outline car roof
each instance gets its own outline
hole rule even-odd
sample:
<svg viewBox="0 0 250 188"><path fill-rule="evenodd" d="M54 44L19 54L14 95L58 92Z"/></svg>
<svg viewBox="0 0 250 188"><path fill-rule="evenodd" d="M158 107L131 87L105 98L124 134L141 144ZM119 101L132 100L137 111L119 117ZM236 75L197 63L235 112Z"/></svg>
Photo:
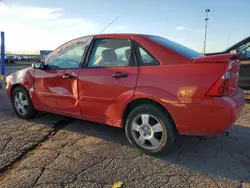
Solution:
<svg viewBox="0 0 250 188"><path fill-rule="evenodd" d="M75 38L72 39L64 43L60 46L57 48L56 49L60 48L62 46L67 43L74 41L80 40L88 37L103 38L119 38L117 39L122 38L131 38L141 36L139 37L148 36L154 36L152 35L145 34L131 33L107 33L105 34L99 34L87 35Z"/></svg>
<svg viewBox="0 0 250 188"><path fill-rule="evenodd" d="M103 34L99 34L87 35L72 39L72 41L74 40L81 39L87 37L105 38L112 38L110 37L115 38L126 37L131 38L141 36L141 37L146 36L158 36L156 35L147 34L139 33L105 33ZM158 37L160 37L159 35Z"/></svg>
<svg viewBox="0 0 250 188"><path fill-rule="evenodd" d="M103 34L97 34L91 35L89 36L98 37L110 37L125 36L131 36L129 37L134 36L142 35L144 34L132 33L105 33Z"/></svg>

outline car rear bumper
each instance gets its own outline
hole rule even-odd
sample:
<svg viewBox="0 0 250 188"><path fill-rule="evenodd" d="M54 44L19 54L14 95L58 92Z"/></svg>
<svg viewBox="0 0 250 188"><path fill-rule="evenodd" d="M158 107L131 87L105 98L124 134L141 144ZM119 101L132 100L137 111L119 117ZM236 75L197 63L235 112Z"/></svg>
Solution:
<svg viewBox="0 0 250 188"><path fill-rule="evenodd" d="M234 124L237 119L240 115L245 103L245 94L241 89L237 89L233 96L227 97L206 97L198 104L189 104L177 107L179 112L175 114L176 109L172 115L177 127L179 134L184 135L217 135L221 134L227 130L230 126Z"/></svg>

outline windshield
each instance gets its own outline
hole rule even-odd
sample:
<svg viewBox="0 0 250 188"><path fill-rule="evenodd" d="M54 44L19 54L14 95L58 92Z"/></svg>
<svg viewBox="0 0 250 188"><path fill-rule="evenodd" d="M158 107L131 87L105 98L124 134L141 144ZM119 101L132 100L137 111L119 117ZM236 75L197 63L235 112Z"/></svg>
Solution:
<svg viewBox="0 0 250 188"><path fill-rule="evenodd" d="M188 58L196 58L203 57L204 55L196 51L184 46L167 39L163 38L164 37L153 36L147 35L146 37L151 40L170 49L181 55L182 55Z"/></svg>
<svg viewBox="0 0 250 188"><path fill-rule="evenodd" d="M244 51L245 50L249 47L250 47L250 41L240 46L237 50L240 52Z"/></svg>

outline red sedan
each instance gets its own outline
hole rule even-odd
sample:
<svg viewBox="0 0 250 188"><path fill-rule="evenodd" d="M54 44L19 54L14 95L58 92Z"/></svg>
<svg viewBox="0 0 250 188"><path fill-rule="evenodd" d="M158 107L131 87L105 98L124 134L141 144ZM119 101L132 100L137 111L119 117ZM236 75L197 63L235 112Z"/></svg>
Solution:
<svg viewBox="0 0 250 188"><path fill-rule="evenodd" d="M102 34L79 38L68 42L59 47L40 62L35 62L31 68L25 69L8 76L6 85L7 93L12 102L16 114L22 118L31 118L38 111L44 111L105 124L125 129L128 140L144 152L155 153L171 147L177 134L184 135L218 135L224 133L238 118L246 100L243 91L238 87L239 71L239 54L227 54L206 56L181 45L161 37L141 34Z"/></svg>

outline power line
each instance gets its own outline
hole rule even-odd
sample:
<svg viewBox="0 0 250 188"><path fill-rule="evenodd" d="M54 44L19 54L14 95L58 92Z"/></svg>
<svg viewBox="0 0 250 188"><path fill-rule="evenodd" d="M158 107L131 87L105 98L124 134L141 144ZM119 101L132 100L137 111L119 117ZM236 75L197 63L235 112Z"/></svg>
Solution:
<svg viewBox="0 0 250 188"><path fill-rule="evenodd" d="M103 32L105 30L112 24L119 18L119 16L117 17L111 22L102 30L101 31L99 34Z"/></svg>

